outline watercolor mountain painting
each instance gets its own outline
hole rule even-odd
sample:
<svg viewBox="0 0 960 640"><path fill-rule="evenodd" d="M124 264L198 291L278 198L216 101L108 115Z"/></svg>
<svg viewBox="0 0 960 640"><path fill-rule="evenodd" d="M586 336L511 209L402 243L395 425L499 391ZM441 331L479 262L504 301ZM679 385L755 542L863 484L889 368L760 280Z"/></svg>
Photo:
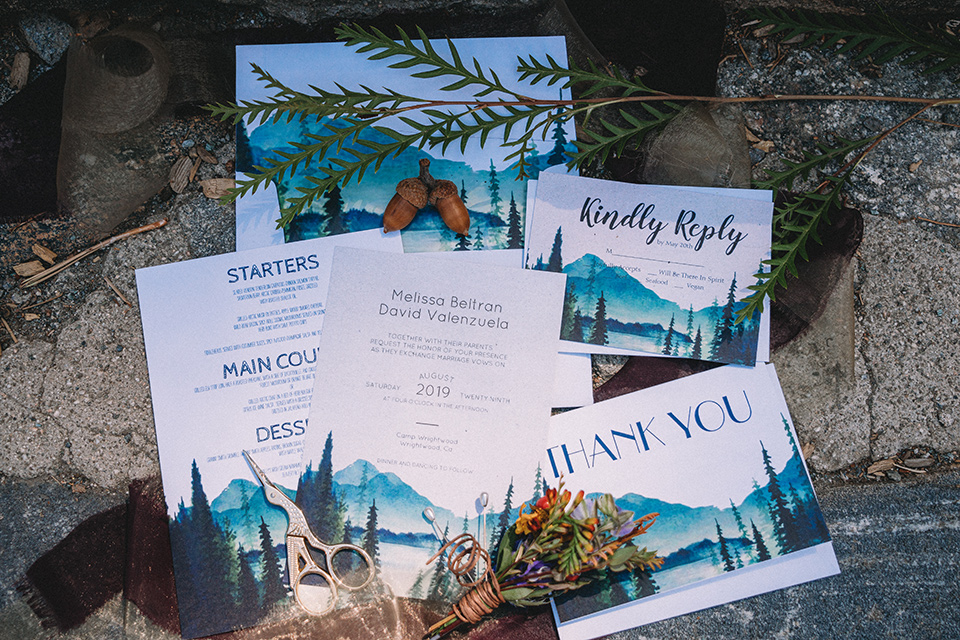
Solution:
<svg viewBox="0 0 960 640"><path fill-rule="evenodd" d="M425 207L401 234L405 252L519 249L523 244L527 179L519 179L511 161L504 160L514 149L503 147L504 129L486 131L483 147L477 137L442 149L442 145L407 149L364 173L359 183L354 179L328 192L284 230L281 241L274 230L287 196L310 184L305 176L322 168L316 164L299 167L293 176L285 175L275 183L275 206L248 196L237 200L239 246L250 247L381 227L382 215L400 180L419 175L419 159L429 157L432 176L454 182L471 215L470 233L460 236L447 229L432 206ZM251 63L260 66L288 87L312 95L315 87L336 91L338 86L349 90L386 89L424 98L449 101L474 99L477 86L449 89L449 78L412 77L419 69L400 68L395 59L375 60L342 42L271 45L248 45L237 47L237 101L271 101L272 94L251 71ZM451 41L468 67L474 62L510 90L541 99L569 98L569 90L520 80L518 56L567 60L565 40L561 37L457 38ZM315 144L311 135L326 135L335 124L327 119L251 120L237 125L237 172L250 173L267 158L285 152L297 152L296 144ZM534 180L545 168L567 162L576 149L574 123L570 121L544 124L543 135L534 137L527 175ZM355 158L351 150L370 149L350 139L323 162ZM373 145L394 143L394 139L372 127L361 135ZM378 124L400 131L414 131L396 115ZM432 42L441 56L450 57L447 40ZM262 235L263 244L252 245L246 234ZM429 116L410 111L404 117L423 120Z"/></svg>
<svg viewBox="0 0 960 640"><path fill-rule="evenodd" d="M600 257L590 253L580 256L568 264L564 263L562 253L562 227L559 227L549 259L545 263L540 256L532 268L565 273L567 277L560 338L585 344L606 345L665 355L720 362L752 365L756 360L759 331L759 315L740 323L735 323L736 314L742 303L738 301L737 274L732 274L725 301L714 300L710 306L694 310L692 303L685 308L676 302L663 298L620 266L608 266Z"/></svg>
<svg viewBox="0 0 960 640"><path fill-rule="evenodd" d="M648 513L659 513L656 523L642 539L643 545L656 550L666 560L660 570L626 572L619 574L609 573L600 581L555 601L558 620L565 621L591 614L665 591L731 572L829 541L829 534L788 422L783 418L785 437L789 439L792 454L788 460L775 460L761 441L757 446L756 456L762 461L765 477L762 485L754 479L754 490L737 504L730 498L728 509L709 506L692 507L631 493L615 498L619 507L633 511L638 517Z"/></svg>
<svg viewBox="0 0 960 640"><path fill-rule="evenodd" d="M490 507L482 514L457 514L426 499L392 472L381 472L367 460L357 460L334 474L331 463L333 440L329 435L318 467L308 466L300 477L296 491L281 487L301 507L314 533L326 543L351 543L363 547L374 560L377 577L372 585L354 593L341 592L338 607L351 606L385 594L450 603L459 597L459 586L444 560L427 565L427 560L441 547L423 513L428 506L435 513L437 526L449 539L466 531L477 535L481 518L485 518L486 546L494 548L505 528L515 521L521 505L512 483L503 498L492 497ZM183 638L196 638L253 626L264 619L300 615L289 589L284 536L287 528L286 514L267 502L257 481L235 479L212 501L205 496L200 469L195 462L191 469L192 490L190 506L180 503L169 525ZM539 499L543 485L539 469L531 480L535 489L531 500Z"/></svg>
<svg viewBox="0 0 960 640"><path fill-rule="evenodd" d="M452 181L460 187L460 197L468 207L471 223L469 236L456 234L443 223L435 207L428 205L401 234L406 252L433 251L455 251L522 248L526 201L526 179L517 180L516 171L497 171L491 156L485 166L472 166L454 154L414 148L405 150L375 171L364 174L363 181L332 189L284 228L284 238L287 242L382 227L382 214L400 180L418 175L420 158L430 158L431 173L436 177ZM258 126L249 135L243 122L237 126L237 172L252 173L255 166L263 166L267 158L278 158L279 154L296 152L295 144L310 144L312 135L328 135L332 128L329 119L308 121L272 120ZM575 148L567 139L568 133L558 122L552 130L550 147L541 143L542 153L535 148L527 162L529 179L536 179L542 170L568 161ZM279 208L286 206L287 193L299 195L298 188L311 186L307 176L320 168L309 164L292 175L286 174L275 184ZM360 146L348 143L337 153L329 156L328 162L336 158L350 159L350 150ZM367 136L371 141L386 144L393 140L384 134L371 132Z"/></svg>

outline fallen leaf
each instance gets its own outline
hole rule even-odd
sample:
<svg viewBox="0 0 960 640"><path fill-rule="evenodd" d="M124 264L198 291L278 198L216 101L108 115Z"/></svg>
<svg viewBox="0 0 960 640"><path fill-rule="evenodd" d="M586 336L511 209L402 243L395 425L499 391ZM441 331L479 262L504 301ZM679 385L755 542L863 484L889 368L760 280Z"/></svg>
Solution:
<svg viewBox="0 0 960 640"><path fill-rule="evenodd" d="M25 87L29 76L30 60L29 55L25 52L18 52L14 57L10 72L8 82L15 91L19 91Z"/></svg>
<svg viewBox="0 0 960 640"><path fill-rule="evenodd" d="M71 486L71 491L74 493L85 493L87 488L83 485L79 484L75 484Z"/></svg>
<svg viewBox="0 0 960 640"><path fill-rule="evenodd" d="M867 468L867 474L882 473L891 470L895 467L895 462L891 459L886 459L875 462Z"/></svg>
<svg viewBox="0 0 960 640"><path fill-rule="evenodd" d="M908 168L911 173L913 173L917 171L921 164L922 164L923 160L918 160L918 161L911 163Z"/></svg>
<svg viewBox="0 0 960 640"><path fill-rule="evenodd" d="M815 446L812 442L808 442L802 445L802 455L804 460L808 460L814 451L815 450Z"/></svg>
<svg viewBox="0 0 960 640"><path fill-rule="evenodd" d="M57 254L42 245L37 244L33 244L32 251L41 259L51 265L56 262Z"/></svg>
<svg viewBox="0 0 960 640"><path fill-rule="evenodd" d="M752 143L756 143L762 140L754 134L749 128L745 128L745 135L748 142Z"/></svg>
<svg viewBox="0 0 960 640"><path fill-rule="evenodd" d="M176 162L171 169L169 176L170 185L172 190L178 194L183 192L189 182L191 169L193 164L190 158L186 156L182 156Z"/></svg>
<svg viewBox="0 0 960 640"><path fill-rule="evenodd" d="M32 260L34 261L25 262L14 266L14 269L17 274L24 277L29 277L41 272L45 269L42 263L38 260Z"/></svg>
<svg viewBox="0 0 960 640"><path fill-rule="evenodd" d="M761 141L751 146L766 153L771 153L775 148L775 144L771 141Z"/></svg>
<svg viewBox="0 0 960 640"><path fill-rule="evenodd" d="M229 189L234 188L235 184L234 179L228 178L212 178L203 180L198 183L201 187L205 196L212 199L218 199L228 194Z"/></svg>
<svg viewBox="0 0 960 640"><path fill-rule="evenodd" d="M23 317L25 321L31 321L39 319L41 317L37 314L33 313L24 313Z"/></svg>
<svg viewBox="0 0 960 640"><path fill-rule="evenodd" d="M781 44L797 44L802 42L806 40L808 34L799 34L788 39L783 40Z"/></svg>
<svg viewBox="0 0 960 640"><path fill-rule="evenodd" d="M753 37L762 37L768 35L774 29L774 25L770 24L760 28L753 31Z"/></svg>

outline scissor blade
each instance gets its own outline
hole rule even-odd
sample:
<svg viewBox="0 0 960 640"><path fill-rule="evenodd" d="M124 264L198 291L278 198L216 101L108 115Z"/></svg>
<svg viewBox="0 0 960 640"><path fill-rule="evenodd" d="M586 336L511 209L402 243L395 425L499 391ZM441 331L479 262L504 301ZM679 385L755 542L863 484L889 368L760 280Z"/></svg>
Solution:
<svg viewBox="0 0 960 640"><path fill-rule="evenodd" d="M246 450L242 450L242 454L264 487L275 487L266 475L257 464Z"/></svg>

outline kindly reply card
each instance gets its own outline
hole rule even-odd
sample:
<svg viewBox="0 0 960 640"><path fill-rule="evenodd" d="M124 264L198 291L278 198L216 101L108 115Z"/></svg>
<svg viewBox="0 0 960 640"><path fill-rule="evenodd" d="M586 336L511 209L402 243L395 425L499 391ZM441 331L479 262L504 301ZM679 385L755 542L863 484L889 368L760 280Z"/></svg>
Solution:
<svg viewBox="0 0 960 640"><path fill-rule="evenodd" d="M568 274L561 332L562 351L625 354L645 353L751 365L758 359L758 342L761 335L761 314L737 323L737 313L761 264L771 253L772 201L717 195L718 189L705 191L623 183L543 172L537 185L536 204L528 239L527 266L534 269ZM759 349L761 359L768 349Z"/></svg>
<svg viewBox="0 0 960 640"><path fill-rule="evenodd" d="M773 365L760 364L755 367L726 366L639 391L552 417L544 474L552 484L562 477L568 489L613 495L619 508L633 512L635 519L657 512L657 520L634 544L656 551L664 563L657 570L624 571L553 601L560 640L584 640L839 573L839 569L827 529L807 471Z"/></svg>
<svg viewBox="0 0 960 640"><path fill-rule="evenodd" d="M302 504L317 503L314 531L334 542L347 538L366 547L380 568L381 586L398 596L446 600L456 596L456 580L426 562L439 546L423 510L432 509L438 531L452 538L464 531L480 532L485 545L500 533L501 514L506 511L512 523L518 505L535 493L549 419L564 280L562 275L476 264L455 263L424 255L394 255L342 248L335 253L320 355L325 365L317 370L298 498ZM489 497L486 509L479 499L483 492Z"/></svg>

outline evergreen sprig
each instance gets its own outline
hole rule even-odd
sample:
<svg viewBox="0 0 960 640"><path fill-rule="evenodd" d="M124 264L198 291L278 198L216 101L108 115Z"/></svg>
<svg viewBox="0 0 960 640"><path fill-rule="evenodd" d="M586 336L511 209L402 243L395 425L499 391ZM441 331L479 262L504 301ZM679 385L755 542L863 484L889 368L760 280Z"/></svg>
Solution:
<svg viewBox="0 0 960 640"><path fill-rule="evenodd" d="M747 12L751 17L760 21L760 27L772 26L772 34L782 33L785 39L807 34L802 46L818 45L821 49L831 49L839 45L838 53L855 52L855 61L871 57L876 64L886 63L903 54L909 54L904 64L925 63L924 73L933 73L947 70L960 64L960 38L942 29L926 30L895 19L884 12L879 12L862 16L814 13L799 10L793 11L771 8L761 8Z"/></svg>
<svg viewBox="0 0 960 640"><path fill-rule="evenodd" d="M296 186L299 195L286 197L278 227L286 225L334 186L361 179L366 171L412 147L445 149L457 144L463 152L472 138L484 146L492 132L503 130L505 157L520 178L526 177L527 155L534 150L534 135L545 139L550 127L597 108L596 103L558 100L535 100L506 87L493 70L485 70L475 58L468 67L452 42L447 40L450 61L439 54L424 32L418 28L416 40L400 29L398 42L377 29L348 25L337 28L337 37L375 61L398 58L389 67L414 70L412 78L453 78L444 90L474 89L472 99L443 101L408 96L388 89L379 92L363 86L359 92L338 85L335 91L311 86L312 94L295 91L255 64L252 69L260 82L275 93L271 99L207 106L209 111L223 120L246 121L329 119L328 135L305 134L311 142L288 142L294 151L277 150L238 182L223 202L227 203L316 163L315 175L306 175L309 186ZM588 140L575 142L578 148L570 163L571 168L606 159L610 153L621 153L629 145L637 145L648 132L665 124L680 108L668 102L661 110L645 104L642 109L653 118L646 120L619 110L623 125L599 121L606 133L590 133ZM518 57L521 80L566 86L585 85L584 93L590 96L603 89L616 89L619 98L658 93L616 71L607 73L591 65L591 69L565 69L550 57L544 64L531 57L528 61ZM405 127L403 131L382 121L395 116ZM378 142L384 135L390 142Z"/></svg>
<svg viewBox="0 0 960 640"><path fill-rule="evenodd" d="M769 178L753 182L756 188L773 190L776 203L773 218L771 258L763 262L769 269L755 273L756 283L747 287L754 292L742 300L743 305L737 312L737 323L750 318L755 311L762 311L765 297L775 300L777 288L787 288L787 275L798 276L797 259L808 260L807 247L808 241L821 242L818 232L822 225L829 224L829 214L838 207L842 188L849 180L855 165L843 168L837 174L825 175L818 188L796 195L783 193L792 189L796 180L809 178L812 172L825 169L828 165L838 162L875 141L878 135L859 140L838 139L838 144L832 147L818 142L819 153L805 151L803 161L782 160L787 167L784 171L765 170Z"/></svg>

